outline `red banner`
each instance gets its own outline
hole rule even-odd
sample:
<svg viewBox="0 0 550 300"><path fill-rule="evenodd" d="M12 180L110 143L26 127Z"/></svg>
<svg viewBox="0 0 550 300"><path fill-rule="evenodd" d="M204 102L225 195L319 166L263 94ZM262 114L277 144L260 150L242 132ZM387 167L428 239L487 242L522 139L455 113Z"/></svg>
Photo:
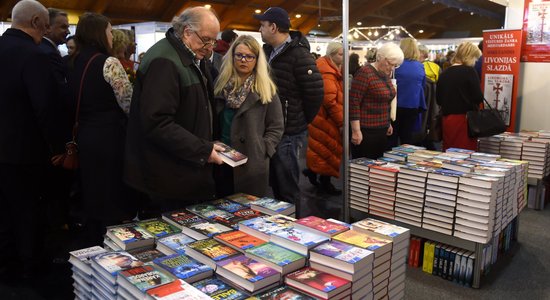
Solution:
<svg viewBox="0 0 550 300"><path fill-rule="evenodd" d="M525 0L523 24L523 32L522 49L521 62L550 62L550 0Z"/></svg>
<svg viewBox="0 0 550 300"><path fill-rule="evenodd" d="M520 65L520 57L522 34L522 30L496 30L484 31L483 36L483 53L482 76L481 82L485 97L491 106L501 112L509 131L515 131L515 126L517 99Z"/></svg>

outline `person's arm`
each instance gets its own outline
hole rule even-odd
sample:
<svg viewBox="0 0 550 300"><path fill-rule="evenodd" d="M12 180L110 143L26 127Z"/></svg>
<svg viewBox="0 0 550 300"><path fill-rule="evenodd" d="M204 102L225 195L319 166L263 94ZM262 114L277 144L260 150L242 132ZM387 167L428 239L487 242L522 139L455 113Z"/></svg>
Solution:
<svg viewBox="0 0 550 300"><path fill-rule="evenodd" d="M353 79L351 88L350 93L349 101L350 109L349 108L351 131L352 129L352 135L351 140L352 144L357 145L361 144L362 140L362 136L360 124L361 107L363 100L364 96L367 92L368 86L368 77L366 69L367 67L363 67L357 71Z"/></svg>
<svg viewBox="0 0 550 300"><path fill-rule="evenodd" d="M483 103L484 96L481 87L480 81L477 72L474 68L468 68L468 80L471 98L469 99L472 99L474 105L479 106L479 104Z"/></svg>
<svg viewBox="0 0 550 300"><path fill-rule="evenodd" d="M215 158L216 154L213 142L199 138L185 128L175 122L175 116L181 103L181 90L178 72L175 65L169 59L157 58L150 63L147 73L143 76L141 93L140 98L140 111L131 113L139 113L145 138L171 155L183 161L187 161L199 165L203 165Z"/></svg>
<svg viewBox="0 0 550 300"><path fill-rule="evenodd" d="M282 110L282 106L278 96L274 95L271 102L267 106L267 111L265 119L265 130L263 138L265 143L266 154L271 158L276 151L276 148L280 141L283 135L284 131L284 122Z"/></svg>
<svg viewBox="0 0 550 300"><path fill-rule="evenodd" d="M293 55L298 54L295 59L293 68L294 77L299 88L302 101L302 106L307 124L311 123L317 114L322 104L324 95L323 88L323 80L315 62L309 53L305 48L300 47L300 52L294 52Z"/></svg>
<svg viewBox="0 0 550 300"><path fill-rule="evenodd" d="M114 57L108 57L103 67L103 76L106 82L109 83L113 90L118 104L125 114L129 114L132 94L133 90L132 83L129 81L128 76L119 60Z"/></svg>
<svg viewBox="0 0 550 300"><path fill-rule="evenodd" d="M333 77L324 79L324 93L323 108L327 111L329 118L333 120L339 129L343 126L343 107L342 103L338 103L338 95L344 91L341 91L336 78Z"/></svg>

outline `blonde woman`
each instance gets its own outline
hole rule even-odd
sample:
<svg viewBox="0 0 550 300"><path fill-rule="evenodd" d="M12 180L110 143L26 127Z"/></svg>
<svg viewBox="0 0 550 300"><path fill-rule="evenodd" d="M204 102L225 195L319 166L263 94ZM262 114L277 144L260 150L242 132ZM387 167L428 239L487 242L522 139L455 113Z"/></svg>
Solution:
<svg viewBox="0 0 550 300"><path fill-rule="evenodd" d="M244 35L238 37L231 46L224 58L214 90L216 98L216 110L219 122L219 139L236 150L248 156L248 163L232 169L226 165L220 166L217 175L218 196L223 196L237 192L242 192L258 196L264 196L268 185L269 163L270 157L276 152L276 147L281 139L284 128L281 104L276 92L276 87L269 74L268 67L264 52L258 42L252 36Z"/></svg>
<svg viewBox="0 0 550 300"><path fill-rule="evenodd" d="M460 44L452 61L452 65L442 73L437 83L436 96L436 101L441 107L443 118L442 117L443 140L443 149L454 147L476 150L477 146L476 139L468 137L467 128L466 113L477 108L483 100L483 94L481 90L479 78L474 68L475 61L481 56L481 52L477 46L469 42Z"/></svg>

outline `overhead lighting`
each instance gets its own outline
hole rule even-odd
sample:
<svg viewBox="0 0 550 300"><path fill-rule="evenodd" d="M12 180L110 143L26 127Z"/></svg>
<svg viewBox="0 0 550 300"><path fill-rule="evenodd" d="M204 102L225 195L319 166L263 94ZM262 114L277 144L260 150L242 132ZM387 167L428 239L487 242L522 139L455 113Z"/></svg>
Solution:
<svg viewBox="0 0 550 300"><path fill-rule="evenodd" d="M385 25L381 25L381 28L385 28L387 26Z"/></svg>
<svg viewBox="0 0 550 300"><path fill-rule="evenodd" d="M393 33L389 35L389 39L393 40L395 37Z"/></svg>
<svg viewBox="0 0 550 300"><path fill-rule="evenodd" d="M421 29L417 31L420 33L423 33L425 31Z"/></svg>
<svg viewBox="0 0 550 300"><path fill-rule="evenodd" d="M211 7L211 5L209 4L207 4L203 6L207 9L210 9Z"/></svg>
<svg viewBox="0 0 550 300"><path fill-rule="evenodd" d="M471 14L473 17L474 13L475 12L470 12L470 16Z"/></svg>
<svg viewBox="0 0 550 300"><path fill-rule="evenodd" d="M399 29L396 29L395 32L395 34L399 35L401 33Z"/></svg>
<svg viewBox="0 0 550 300"><path fill-rule="evenodd" d="M300 14L296 14L295 16L296 18L300 18L303 16Z"/></svg>
<svg viewBox="0 0 550 300"><path fill-rule="evenodd" d="M353 34L353 38L356 39L360 38L359 37L359 34L355 31Z"/></svg>
<svg viewBox="0 0 550 300"><path fill-rule="evenodd" d="M354 39L353 38L352 34L348 34L348 39L350 40Z"/></svg>
<svg viewBox="0 0 550 300"><path fill-rule="evenodd" d="M255 12L256 14L260 14L262 11L260 9L256 9Z"/></svg>
<svg viewBox="0 0 550 300"><path fill-rule="evenodd" d="M379 36L379 32L377 30L374 32L374 36Z"/></svg>
<svg viewBox="0 0 550 300"><path fill-rule="evenodd" d="M362 25L362 22L357 22L357 25L360 26Z"/></svg>
<svg viewBox="0 0 550 300"><path fill-rule="evenodd" d="M370 30L367 34L368 36L372 36L372 32Z"/></svg>

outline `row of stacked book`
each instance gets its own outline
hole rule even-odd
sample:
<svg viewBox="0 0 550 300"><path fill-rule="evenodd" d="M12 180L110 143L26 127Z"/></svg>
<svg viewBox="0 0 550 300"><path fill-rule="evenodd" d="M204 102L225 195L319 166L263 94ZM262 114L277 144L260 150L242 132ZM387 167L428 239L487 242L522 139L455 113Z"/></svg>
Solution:
<svg viewBox="0 0 550 300"><path fill-rule="evenodd" d="M250 195L238 194L224 199L187 207L181 210L164 213L160 218L107 227L104 245L73 251L69 260L73 265L74 291L77 299L383 299L400 299L404 297L406 263L410 234L408 229L373 219L366 219L352 224L311 216L299 219L292 217L294 206L271 198L258 198ZM264 212L256 210L260 206ZM237 216L229 218L229 214Z"/></svg>
<svg viewBox="0 0 550 300"><path fill-rule="evenodd" d="M520 160L529 162L528 177L536 179L542 179L550 174L550 131L544 131L524 131L517 133L511 133L507 132L489 137L479 138L478 143L478 147L479 151L500 155L501 157L516 160Z"/></svg>
<svg viewBox="0 0 550 300"><path fill-rule="evenodd" d="M362 158L350 160L350 208L364 212L471 241L485 244L498 235L521 211L527 204L527 181L529 162L517 160L504 159L497 154L490 154L455 148L450 148L444 153L410 145L402 145L384 153L384 157L374 160Z"/></svg>

